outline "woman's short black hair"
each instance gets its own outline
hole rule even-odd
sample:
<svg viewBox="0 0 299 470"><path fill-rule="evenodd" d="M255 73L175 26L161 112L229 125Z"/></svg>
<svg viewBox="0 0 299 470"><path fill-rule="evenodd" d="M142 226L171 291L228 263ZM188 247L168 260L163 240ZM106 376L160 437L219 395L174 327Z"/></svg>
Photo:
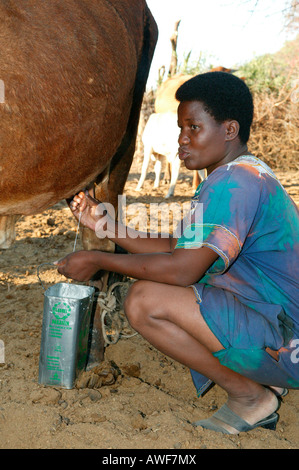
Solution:
<svg viewBox="0 0 299 470"><path fill-rule="evenodd" d="M245 145L249 138L251 125L253 118L253 101L252 96L248 87L243 80L227 72L207 72L196 76L187 81L180 86L176 93L176 99L181 102L184 101L199 101L203 103L207 112L218 122L221 123L227 120L232 119L238 122L240 127L239 134L240 141Z"/></svg>

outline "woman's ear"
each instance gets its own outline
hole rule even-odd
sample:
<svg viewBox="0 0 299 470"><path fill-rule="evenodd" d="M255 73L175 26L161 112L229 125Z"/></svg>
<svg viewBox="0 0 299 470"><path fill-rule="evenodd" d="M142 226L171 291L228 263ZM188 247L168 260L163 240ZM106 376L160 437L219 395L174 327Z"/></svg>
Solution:
<svg viewBox="0 0 299 470"><path fill-rule="evenodd" d="M240 126L237 120L231 120L230 121L226 121L226 141L231 141L238 137L239 133Z"/></svg>

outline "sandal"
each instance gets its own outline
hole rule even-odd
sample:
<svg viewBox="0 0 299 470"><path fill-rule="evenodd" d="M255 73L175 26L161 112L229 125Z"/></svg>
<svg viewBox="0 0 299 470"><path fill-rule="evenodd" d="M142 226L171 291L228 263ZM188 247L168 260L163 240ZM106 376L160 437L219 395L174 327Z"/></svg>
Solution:
<svg viewBox="0 0 299 470"><path fill-rule="evenodd" d="M281 393L277 392L276 390L271 387L269 387L272 392L278 397L276 398L281 398L285 397L288 393L288 389L287 388L283 388Z"/></svg>
<svg viewBox="0 0 299 470"><path fill-rule="evenodd" d="M252 425L248 423L236 414L225 404L212 416L216 418L240 432L247 432L256 428L261 427L266 429L275 430L279 417L279 415L275 412L270 415L262 420ZM212 430L226 434L233 434L221 426L216 424L210 419L205 420L201 420L193 423L194 426L201 426L204 428Z"/></svg>

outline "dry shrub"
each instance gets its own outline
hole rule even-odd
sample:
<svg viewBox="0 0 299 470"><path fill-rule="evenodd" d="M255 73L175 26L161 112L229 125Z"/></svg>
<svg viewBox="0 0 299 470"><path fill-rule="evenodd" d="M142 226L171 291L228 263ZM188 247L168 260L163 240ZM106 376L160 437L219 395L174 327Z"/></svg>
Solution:
<svg viewBox="0 0 299 470"><path fill-rule="evenodd" d="M295 170L299 170L299 103L298 82L296 82L293 87L283 89L278 96L266 92L260 93L254 95L255 113L249 144L250 151L269 165L273 169L287 170L291 169Z"/></svg>
<svg viewBox="0 0 299 470"><path fill-rule="evenodd" d="M269 91L254 93L254 98L255 112L249 144L250 151L259 158L267 163L272 169L287 170L299 170L299 80L287 80L279 94ZM141 140L141 136L145 125L150 115L154 110L155 92L152 91L145 94L142 107L136 150L136 156L140 165L143 157L143 148Z"/></svg>

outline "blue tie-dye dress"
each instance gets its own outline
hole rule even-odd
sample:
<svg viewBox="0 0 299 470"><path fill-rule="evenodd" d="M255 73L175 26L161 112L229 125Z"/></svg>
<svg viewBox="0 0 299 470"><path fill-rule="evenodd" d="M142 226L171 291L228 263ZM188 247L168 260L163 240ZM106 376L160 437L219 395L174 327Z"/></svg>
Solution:
<svg viewBox="0 0 299 470"><path fill-rule="evenodd" d="M259 383L290 388L299 388L299 217L297 208L269 167L260 160L252 156L242 156L228 164L218 167L199 185L192 201L191 209L192 217L177 242L176 248L190 249L206 246L217 252L220 256L201 279L193 287L203 316L208 325L225 349L219 351L214 354L222 364ZM211 381L195 371L190 371L199 396L208 387ZM279 361L275 360L264 350L268 347L279 352Z"/></svg>

